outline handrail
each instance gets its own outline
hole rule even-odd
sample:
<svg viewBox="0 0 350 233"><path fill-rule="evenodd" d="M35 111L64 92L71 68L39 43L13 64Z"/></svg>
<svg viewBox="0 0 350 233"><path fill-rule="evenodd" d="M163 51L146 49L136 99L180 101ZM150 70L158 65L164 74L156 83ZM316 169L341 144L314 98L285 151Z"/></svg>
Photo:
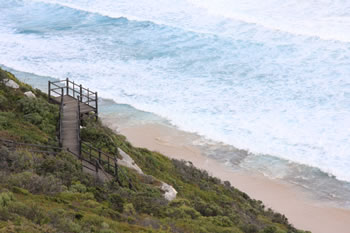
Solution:
<svg viewBox="0 0 350 233"><path fill-rule="evenodd" d="M79 98L80 98L78 95L77 107L78 105L77 110L78 117L77 124L77 133L79 148L79 156L81 156L81 145L80 130L81 121L80 114L80 103Z"/></svg>
<svg viewBox="0 0 350 233"><path fill-rule="evenodd" d="M114 159L114 157L113 157L97 148L92 146L92 145L86 142L82 141L82 144L87 146L92 149L106 156L107 157L111 158L109 159Z"/></svg>
<svg viewBox="0 0 350 233"><path fill-rule="evenodd" d="M72 81L67 78L67 79L63 80L53 81L49 81L48 86L48 92L49 100L51 97L51 92L56 93L54 94L58 95L62 94L57 92L58 89L64 88L63 94L70 96L91 107L96 114L97 116L98 112L98 97L97 92L94 92L88 89L89 88L84 88L81 84L77 84L73 81ZM80 99L76 98L80 95Z"/></svg>
<svg viewBox="0 0 350 233"><path fill-rule="evenodd" d="M58 89L62 89L63 87L60 86L56 88L51 88L51 91L54 91Z"/></svg>
<svg viewBox="0 0 350 233"><path fill-rule="evenodd" d="M68 149L67 150L68 152L74 155L79 159L82 161L84 161L92 165L93 166L95 166L95 170L87 166L85 166L82 162L82 166L92 171L96 171L94 172L98 173L98 169L100 169L104 174L107 179L111 180L110 178L110 174L107 173L97 159L85 159L85 158L81 156L76 154Z"/></svg>
<svg viewBox="0 0 350 233"><path fill-rule="evenodd" d="M109 174L105 171L103 167L99 162L98 160L94 160L96 161L96 165L98 165L98 166L105 176L109 181L111 180L110 175L111 174Z"/></svg>
<svg viewBox="0 0 350 233"><path fill-rule="evenodd" d="M86 154L90 160L93 159L94 159L98 160L101 165L107 165L108 170L107 168L108 173L118 178L118 167L117 160L116 156L113 157L106 153L94 147L88 143L81 141L81 145L82 145L86 146L88 150L85 150L82 146L81 152L83 153L81 154Z"/></svg>
<svg viewBox="0 0 350 233"><path fill-rule="evenodd" d="M59 83L64 81L66 80L58 80L56 81L50 81L52 84L57 83Z"/></svg>
<svg viewBox="0 0 350 233"><path fill-rule="evenodd" d="M25 143L17 142L11 140L0 138L0 140L1 142L10 143L14 145L24 146L40 148L45 149L49 149L58 150L62 151L62 148L60 147L51 146L36 144ZM48 150L47 152L49 152Z"/></svg>
<svg viewBox="0 0 350 233"><path fill-rule="evenodd" d="M62 125L63 123L63 106L64 108L63 99L63 88L61 88L61 100L59 114L59 143L60 147L62 147L62 143L63 137L62 139L63 131L62 133L63 129Z"/></svg>
<svg viewBox="0 0 350 233"><path fill-rule="evenodd" d="M71 153L72 154L78 158L81 162L84 161L92 165L93 166L95 166L95 169L94 170L87 166L85 166L82 162L82 166L90 170L95 171L96 171L96 164L95 164L89 160L88 160L84 158L69 150L69 148L67 148L67 152Z"/></svg>
<svg viewBox="0 0 350 233"><path fill-rule="evenodd" d="M100 165L103 169L103 165L107 165L108 167L107 173L114 176L119 184L120 184L119 176L118 173L122 173L120 174L127 180L130 189L134 189L132 183L130 179L119 166L117 162L118 162L117 156L113 153L113 157L110 155L94 147L90 144L82 141L82 145L86 145L88 147L89 151L87 151L82 148L81 152L87 154L89 159L93 161L93 160L97 160L98 161ZM90 151L93 150L98 153L98 158ZM101 155L103 155L107 157L107 161L101 159ZM114 174L112 174L111 170L114 170ZM104 172L106 172L104 169Z"/></svg>

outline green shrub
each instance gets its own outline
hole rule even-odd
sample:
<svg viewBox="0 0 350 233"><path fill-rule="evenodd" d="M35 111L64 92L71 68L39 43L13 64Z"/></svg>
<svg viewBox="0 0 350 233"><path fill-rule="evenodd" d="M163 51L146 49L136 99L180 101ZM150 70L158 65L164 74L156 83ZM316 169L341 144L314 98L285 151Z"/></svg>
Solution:
<svg viewBox="0 0 350 233"><path fill-rule="evenodd" d="M10 202L14 201L14 197L12 193L10 192L4 192L0 193L0 206L4 207L8 206Z"/></svg>
<svg viewBox="0 0 350 233"><path fill-rule="evenodd" d="M266 226L268 227L264 228L263 233L276 233L277 231L276 227L274 226Z"/></svg>
<svg viewBox="0 0 350 233"><path fill-rule="evenodd" d="M49 222L49 219L43 208L33 202L28 204L24 204L20 202L13 202L9 208L12 212L24 217L32 221L36 224L37 224L41 225Z"/></svg>
<svg viewBox="0 0 350 233"><path fill-rule="evenodd" d="M4 79L7 79L8 77L7 72L3 70L0 68L0 83L2 83Z"/></svg>
<svg viewBox="0 0 350 233"><path fill-rule="evenodd" d="M258 227L252 224L247 224L243 226L242 230L246 233L255 233L259 232L259 231Z"/></svg>
<svg viewBox="0 0 350 233"><path fill-rule="evenodd" d="M12 171L16 171L17 172L26 170L31 169L34 165L34 160L32 156L33 156L30 152L22 151L18 152L13 152L9 153L9 155L7 159L8 161L8 163Z"/></svg>
<svg viewBox="0 0 350 233"><path fill-rule="evenodd" d="M8 129L12 127L13 127L12 119L15 119L16 117L14 113L10 112L0 112L0 130L3 130Z"/></svg>
<svg viewBox="0 0 350 233"><path fill-rule="evenodd" d="M196 218L200 217L200 213L198 212L194 209L190 207L183 205L183 206L167 209L167 216L172 218L179 219L189 219L187 218L193 219L198 219Z"/></svg>
<svg viewBox="0 0 350 233"><path fill-rule="evenodd" d="M124 208L124 206L125 200L118 194L111 194L108 199L110 207L115 210L120 211L118 212L123 212Z"/></svg>
<svg viewBox="0 0 350 233"><path fill-rule="evenodd" d="M44 159L37 161L35 168L36 173L42 176L53 175L61 180L62 184L66 186L70 186L74 182L79 180L85 184L91 184L92 177L90 177L86 174L81 172L81 165L77 159L71 155L66 153L60 153L55 156L50 156Z"/></svg>
<svg viewBox="0 0 350 233"><path fill-rule="evenodd" d="M129 203L124 205L124 210L123 212L125 215L134 216L136 215L136 212L134 207L132 203Z"/></svg>
<svg viewBox="0 0 350 233"><path fill-rule="evenodd" d="M35 112L33 113L29 113L25 115L24 114L24 119L29 122L36 125L40 125L43 120L43 118L39 113Z"/></svg>
<svg viewBox="0 0 350 233"><path fill-rule="evenodd" d="M7 102L8 101L6 97L4 95L0 94L0 109L3 109L3 107Z"/></svg>
<svg viewBox="0 0 350 233"><path fill-rule="evenodd" d="M74 183L69 187L69 190L74 193L85 193L87 190L86 186L82 184L78 181Z"/></svg>
<svg viewBox="0 0 350 233"><path fill-rule="evenodd" d="M219 206L214 203L209 203L197 198L194 202L194 208L204 216L212 216L223 215L223 212Z"/></svg>
<svg viewBox="0 0 350 233"><path fill-rule="evenodd" d="M172 207L179 207L184 205L189 206L190 206L190 201L186 199L178 198L175 199L169 203L169 206Z"/></svg>
<svg viewBox="0 0 350 233"><path fill-rule="evenodd" d="M38 194L40 193L52 195L60 192L63 190L63 186L60 180L52 176L45 176L47 177L38 176L37 174L30 172L26 171L28 172L24 172L12 175L9 178L9 184L13 186L15 186L26 189L32 193L34 194Z"/></svg>
<svg viewBox="0 0 350 233"><path fill-rule="evenodd" d="M217 216L213 217L210 217L210 218L214 225L224 227L231 227L235 224L230 220L230 218L226 216Z"/></svg>
<svg viewBox="0 0 350 233"><path fill-rule="evenodd" d="M91 200L95 200L93 193L88 192L84 193L75 193L68 191L64 191L66 192L61 192L59 195L60 198L64 200L70 201L74 201Z"/></svg>
<svg viewBox="0 0 350 233"><path fill-rule="evenodd" d="M40 129L49 134L55 134L55 127L57 123L58 119L58 106L51 104L44 100L39 98L21 98L18 102L18 107L20 112L24 113L24 120L33 124L39 127Z"/></svg>
<svg viewBox="0 0 350 233"><path fill-rule="evenodd" d="M140 192L136 193L132 200L131 200L136 210L140 213L151 214L155 216L162 216L165 211L166 205L167 205L167 201L160 195L155 193L143 192Z"/></svg>
<svg viewBox="0 0 350 233"><path fill-rule="evenodd" d="M12 188L12 191L15 193L25 195L29 195L30 193L28 190L21 188L15 186L15 187Z"/></svg>
<svg viewBox="0 0 350 233"><path fill-rule="evenodd" d="M4 146L0 146L0 161L1 163L6 162L8 161L10 154L10 152L8 148Z"/></svg>

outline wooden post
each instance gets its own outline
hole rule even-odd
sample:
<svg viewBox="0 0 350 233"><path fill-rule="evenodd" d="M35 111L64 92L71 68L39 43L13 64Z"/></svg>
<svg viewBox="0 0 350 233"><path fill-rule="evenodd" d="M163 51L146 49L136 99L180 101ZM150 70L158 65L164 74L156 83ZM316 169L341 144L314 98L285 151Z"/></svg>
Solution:
<svg viewBox="0 0 350 233"><path fill-rule="evenodd" d="M101 163L101 151L100 150L98 151L99 157L99 163Z"/></svg>
<svg viewBox="0 0 350 233"><path fill-rule="evenodd" d="M98 173L98 162L99 161L95 160L95 164L96 174Z"/></svg>
<svg viewBox="0 0 350 233"><path fill-rule="evenodd" d="M90 99L89 94L90 92L88 87L87 92L88 104L89 106Z"/></svg>
<svg viewBox="0 0 350 233"><path fill-rule="evenodd" d="M107 159L108 157L108 172L110 169L110 160L108 155Z"/></svg>
<svg viewBox="0 0 350 233"><path fill-rule="evenodd" d="M80 100L82 103L82 85L80 83Z"/></svg>
<svg viewBox="0 0 350 233"><path fill-rule="evenodd" d="M69 81L67 77L66 80L66 94L69 95Z"/></svg>
<svg viewBox="0 0 350 233"><path fill-rule="evenodd" d="M95 109L96 115L96 121L98 118L98 95L96 91L95 94L95 103L96 111Z"/></svg>
<svg viewBox="0 0 350 233"><path fill-rule="evenodd" d="M48 81L48 99L50 102L51 94L51 83L52 82Z"/></svg>
<svg viewBox="0 0 350 233"><path fill-rule="evenodd" d="M83 157L82 156L82 147L81 140L79 140L79 158Z"/></svg>
<svg viewBox="0 0 350 233"><path fill-rule="evenodd" d="M73 98L75 98L75 83L73 79Z"/></svg>

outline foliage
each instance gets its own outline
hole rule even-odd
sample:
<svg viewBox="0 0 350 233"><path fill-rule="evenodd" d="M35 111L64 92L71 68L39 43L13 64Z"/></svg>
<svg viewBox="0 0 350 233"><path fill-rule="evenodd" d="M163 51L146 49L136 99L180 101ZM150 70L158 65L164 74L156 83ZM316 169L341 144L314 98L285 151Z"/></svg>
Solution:
<svg viewBox="0 0 350 233"><path fill-rule="evenodd" d="M135 148L121 135L116 134L111 130L90 119L85 121L82 131L82 138L90 142L93 146L111 154L118 154L118 147L128 153L148 176L141 176L131 169L120 167L125 176L119 176L119 182L99 182L89 174L83 173L81 163L69 153L46 154L30 152L25 148L18 148L14 151L5 146L0 146L0 232L167 232L255 232L264 233L301 232L289 224L285 216L266 209L261 202L252 199L229 184L218 179L184 161L171 160L161 154L140 148ZM58 107L47 102L47 95L18 81L13 75L0 69L0 76L12 79L21 86L17 91L0 84L0 136L19 141L52 145L58 145L55 132L58 113ZM178 192L177 198L170 202L164 199L163 194L159 187L159 179L173 186ZM23 91L31 90L38 98L31 99L24 96Z"/></svg>

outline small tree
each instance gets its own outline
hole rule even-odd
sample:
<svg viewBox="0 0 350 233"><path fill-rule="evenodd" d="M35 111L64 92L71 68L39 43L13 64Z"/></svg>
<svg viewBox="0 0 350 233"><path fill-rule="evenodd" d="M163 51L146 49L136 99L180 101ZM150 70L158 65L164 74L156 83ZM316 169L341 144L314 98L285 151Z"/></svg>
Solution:
<svg viewBox="0 0 350 233"><path fill-rule="evenodd" d="M8 76L6 72L7 71L5 71L0 68L0 83L2 83L4 79L8 78Z"/></svg>

